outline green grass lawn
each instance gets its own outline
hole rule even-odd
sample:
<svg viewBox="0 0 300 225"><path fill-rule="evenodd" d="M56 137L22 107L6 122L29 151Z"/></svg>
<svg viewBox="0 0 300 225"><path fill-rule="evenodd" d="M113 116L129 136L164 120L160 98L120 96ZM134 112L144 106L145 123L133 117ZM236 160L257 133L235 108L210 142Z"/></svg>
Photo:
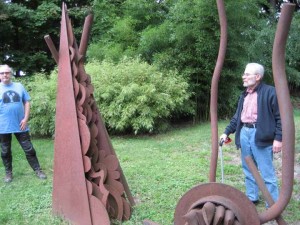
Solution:
<svg viewBox="0 0 300 225"><path fill-rule="evenodd" d="M117 154L132 194L137 201L131 219L123 224L128 225L142 224L143 219L149 219L163 225L169 225L173 224L174 211L177 203L183 194L196 185L208 182L211 146L211 132L209 123L176 128L164 134L149 136L134 136L112 137L112 143ZM33 142L38 154L40 164L48 176L48 180L39 180L28 165L23 152L14 139L13 144L13 166L14 178L12 183L7 184L0 180L0 224L10 224L14 225L29 224L69 224L62 219L53 216L51 211L53 164L53 140L47 139L34 139ZM233 143L223 147L225 183L244 191L243 175L240 164L239 153ZM300 216L299 212L300 204L300 180L295 177L293 196L283 216L289 224L300 224ZM300 114L298 110L295 114L296 134L296 162L300 164ZM219 125L220 134L228 122L222 120ZM221 182L219 167L217 173L217 182ZM264 210L264 202L258 206L258 211ZM0 170L4 177L4 169L1 163ZM280 157L274 161L279 165ZM280 164L277 169L280 171Z"/></svg>

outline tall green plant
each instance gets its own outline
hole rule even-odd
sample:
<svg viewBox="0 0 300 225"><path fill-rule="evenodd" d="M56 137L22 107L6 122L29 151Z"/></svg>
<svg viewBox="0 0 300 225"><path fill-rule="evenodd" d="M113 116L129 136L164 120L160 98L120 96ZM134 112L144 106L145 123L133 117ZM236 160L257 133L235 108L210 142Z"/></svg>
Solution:
<svg viewBox="0 0 300 225"><path fill-rule="evenodd" d="M35 136L45 136L50 137L54 135L55 127L55 117L56 97L57 75L57 71L53 71L51 75L48 77L44 74L35 74L35 76L24 79L19 78L24 85L27 89L31 97L31 103L30 118L29 123L31 134Z"/></svg>
<svg viewBox="0 0 300 225"><path fill-rule="evenodd" d="M188 85L176 72L170 71L162 73L157 68L137 59L130 59L126 58L117 64L107 61L101 63L93 62L88 63L86 67L91 76L94 87L94 94L98 105L106 122L108 128L112 131L119 132L150 133L163 129L167 122L169 122L174 113L193 113L190 109L184 105L189 96L187 91Z"/></svg>
<svg viewBox="0 0 300 225"><path fill-rule="evenodd" d="M175 71L160 72L157 68L137 59L123 59L120 63L116 64L106 61L101 63L93 61L86 65L86 69L91 75L95 99L109 130L115 133L150 133L164 130L175 114L193 114L192 110L185 104L190 95L187 91L188 85ZM30 124L31 134L37 136L53 136L55 128L56 91L57 83L57 70L54 70L48 78L45 74L36 74L32 77L23 78L19 78L26 88L31 96L31 105Z"/></svg>

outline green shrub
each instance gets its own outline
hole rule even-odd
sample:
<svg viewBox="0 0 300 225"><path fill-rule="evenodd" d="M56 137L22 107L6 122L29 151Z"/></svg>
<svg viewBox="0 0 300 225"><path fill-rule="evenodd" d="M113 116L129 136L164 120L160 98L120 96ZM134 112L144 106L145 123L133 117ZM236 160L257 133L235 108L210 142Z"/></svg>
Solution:
<svg viewBox="0 0 300 225"><path fill-rule="evenodd" d="M149 133L163 129L168 121L172 118L172 113L191 113L190 109L183 104L188 100L189 96L187 91L188 85L175 71L171 71L164 73L160 72L157 68L137 59L131 59L125 58L117 64L108 61L98 62L91 62L86 65L87 72L91 75L92 83L94 87L94 95L98 106L109 130L112 131L122 133L134 132L135 134L140 133Z"/></svg>
<svg viewBox="0 0 300 225"><path fill-rule="evenodd" d="M56 97L57 75L57 71L53 71L51 75L48 77L44 74L36 74L33 76L20 80L21 83L25 86L29 93L31 97L31 103L30 118L29 123L31 134L35 136L48 136L48 137L53 135L55 130L55 115Z"/></svg>
<svg viewBox="0 0 300 225"><path fill-rule="evenodd" d="M88 63L85 67L87 72L91 75L92 83L94 87L94 96L103 117L110 132L119 133L148 133L161 131L166 129L168 123L172 117L183 113L188 114L192 114L192 109L185 104L189 100L189 95L187 91L188 85L176 72L172 71L164 73L160 72L157 68L137 59L124 59L120 63L116 64L106 61ZM24 84L31 97L30 128L32 136L53 136L55 129L55 115L56 99L57 77L57 70L54 70L48 78L45 74L36 74L30 77L23 78L19 81Z"/></svg>

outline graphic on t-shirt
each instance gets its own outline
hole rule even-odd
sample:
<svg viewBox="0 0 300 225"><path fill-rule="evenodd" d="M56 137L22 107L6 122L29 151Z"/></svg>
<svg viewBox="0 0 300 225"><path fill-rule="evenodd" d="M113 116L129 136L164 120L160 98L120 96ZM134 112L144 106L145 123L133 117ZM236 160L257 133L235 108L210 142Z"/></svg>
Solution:
<svg viewBox="0 0 300 225"><path fill-rule="evenodd" d="M18 93L14 91L10 91L12 90L5 92L3 94L3 103L9 103L20 102L20 97Z"/></svg>

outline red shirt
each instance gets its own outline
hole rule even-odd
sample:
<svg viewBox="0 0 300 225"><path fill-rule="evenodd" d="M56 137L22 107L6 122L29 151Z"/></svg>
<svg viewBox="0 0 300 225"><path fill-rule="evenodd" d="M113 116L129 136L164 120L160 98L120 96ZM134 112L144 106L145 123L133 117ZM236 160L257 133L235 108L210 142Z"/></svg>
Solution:
<svg viewBox="0 0 300 225"><path fill-rule="evenodd" d="M257 94L256 90L254 93L253 89L249 89L248 87L247 92L248 93L244 100L242 113L241 114L241 121L244 123L256 123L257 119Z"/></svg>

